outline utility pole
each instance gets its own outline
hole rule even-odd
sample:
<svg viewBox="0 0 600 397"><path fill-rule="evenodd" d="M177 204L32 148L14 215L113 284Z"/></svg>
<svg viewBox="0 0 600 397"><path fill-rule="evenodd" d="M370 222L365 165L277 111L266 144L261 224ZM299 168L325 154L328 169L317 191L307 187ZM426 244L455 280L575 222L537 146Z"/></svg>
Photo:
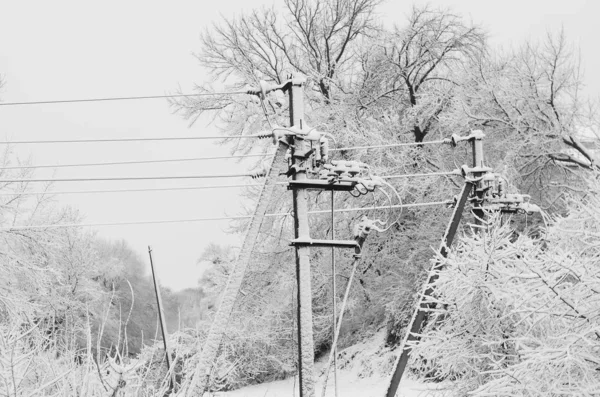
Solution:
<svg viewBox="0 0 600 397"><path fill-rule="evenodd" d="M210 375L230 317L252 256L253 251L260 234L260 229L272 197L279 175L285 172L285 154L287 150L287 143L278 142L276 153L267 172L265 183L259 195L258 202L248 228L241 248L222 295L221 301L202 348L199 361L192 381L187 390L188 395L202 396L209 386Z"/></svg>
<svg viewBox="0 0 600 397"><path fill-rule="evenodd" d="M168 334L161 296L156 273L156 270L153 263L152 250L150 246L148 246L148 250L154 286L157 303L158 313L161 330L165 352L166 358L167 370L171 372L171 351L169 347L168 340ZM174 376L172 372L170 374L170 387L172 388L174 385Z"/></svg>
<svg viewBox="0 0 600 397"><path fill-rule="evenodd" d="M477 130L472 132L471 136L473 137L471 141L472 146L473 164L473 175L476 180L485 174L483 147L483 139L485 136L481 130ZM484 193L483 184L480 180L474 187L474 193L476 200L472 211L475 218L475 225L482 226L484 222L485 213L482 207L483 197Z"/></svg>
<svg viewBox="0 0 600 397"><path fill-rule="evenodd" d="M299 383L300 397L315 397L314 372L314 349L312 311L312 290L311 286L310 249L307 245L296 245L297 310L298 338ZM310 240L308 217L307 188L297 187L292 190L295 227L295 239ZM289 97L290 123L291 127L304 128L304 107L303 88L304 78L292 78L292 83L288 91ZM302 182L307 180L305 160L309 154L310 148L305 140L293 136L291 143L292 180Z"/></svg>
<svg viewBox="0 0 600 397"><path fill-rule="evenodd" d="M336 272L335 251L335 247L331 247L332 287L332 308L333 306L332 315L332 345L334 374L334 387L335 397L338 397L339 392L337 378L337 343L336 336L337 322L336 318L337 314L336 293L337 289L336 284ZM335 223L334 200L334 189L331 192L331 231L332 241L335 240ZM327 380L325 380L324 389L325 389Z"/></svg>
<svg viewBox="0 0 600 397"><path fill-rule="evenodd" d="M386 393L386 397L392 397L396 396L399 385L408 363L411 349L407 344L418 342L421 329L424 322L426 321L429 304L422 302L422 298L432 295L433 290L432 284L437 280L437 276L433 271L441 265L437 260L431 269L429 277L425 284L421 300L412 317L405 336L400 348L400 354L396 362L393 374L388 389ZM466 182L459 197L445 232L439 252L442 257L447 257L449 248L452 244L461 219L468 198L473 189L473 183Z"/></svg>

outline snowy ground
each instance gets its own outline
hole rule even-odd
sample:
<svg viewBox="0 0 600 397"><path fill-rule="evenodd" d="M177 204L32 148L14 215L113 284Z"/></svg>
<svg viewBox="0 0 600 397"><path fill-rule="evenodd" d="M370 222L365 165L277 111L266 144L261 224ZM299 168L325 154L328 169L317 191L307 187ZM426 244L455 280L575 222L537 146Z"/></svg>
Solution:
<svg viewBox="0 0 600 397"><path fill-rule="evenodd" d="M351 379L348 375L347 371L340 371L340 376L338 379L338 397L384 397L387 388L388 382L387 378L376 377L359 379ZM294 379L287 379L280 381L274 382L242 388L238 390L215 395L219 397L256 397L299 396L297 382L296 383L296 389L294 394ZM407 379L402 382L400 391L396 397L435 397L443 395L441 391L436 391L434 386L425 385L413 380ZM335 395L333 389L333 382L327 391L326 396L331 397ZM316 388L317 396L321 396L322 385L319 381Z"/></svg>
<svg viewBox="0 0 600 397"><path fill-rule="evenodd" d="M384 347L384 333L380 332L372 338L360 344L352 346L340 352L338 362L338 397L384 397L389 381L388 375L392 369L395 355ZM299 396L297 378L289 378L284 380L246 387L238 390L216 394L215 397L286 397ZM401 383L398 397L436 397L444 395L442 387L438 384L425 384L419 381L405 378ZM316 363L316 372L320 375L316 386L316 396L321 396L323 377L323 369L327 361L327 356ZM333 380L333 374L331 371L329 379L326 396L331 397L335 396Z"/></svg>

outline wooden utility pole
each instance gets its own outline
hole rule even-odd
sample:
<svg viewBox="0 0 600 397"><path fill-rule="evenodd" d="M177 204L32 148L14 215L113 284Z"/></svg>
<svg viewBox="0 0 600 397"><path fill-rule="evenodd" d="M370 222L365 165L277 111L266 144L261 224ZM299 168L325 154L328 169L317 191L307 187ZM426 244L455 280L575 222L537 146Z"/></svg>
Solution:
<svg viewBox="0 0 600 397"><path fill-rule="evenodd" d="M397 391L404 372L408 363L411 349L406 344L418 342L422 326L426 319L430 304L422 302L423 298L431 296L433 292L432 284L437 280L438 276L433 271L441 264L436 260L423 290L421 301L414 313L400 348L400 355L397 360L387 393L385 397L394 397ZM473 193L477 200L472 211L475 218L475 225L482 225L485 213L481 205L484 193L481 182L474 182L466 181L447 228L439 251L441 256L445 258L456 234L463 211L470 194ZM485 174L483 151L483 140L485 136L482 131L478 130L469 134L472 147L473 163L473 176L475 180Z"/></svg>
<svg viewBox="0 0 600 397"><path fill-rule="evenodd" d="M433 292L432 284L437 280L437 275L433 271L440 266L440 261L435 261L424 287L419 304L413 315L400 348L400 354L396 362L390 384L386 393L386 397L392 397L396 396L399 385L409 360L411 348L407 344L418 342L420 332L423 324L426 320L429 304L422 301L424 297L431 296ZM468 198L473 189L473 183L466 182L456 205L445 232L439 252L442 257L447 257L449 248L452 244L461 219Z"/></svg>
<svg viewBox="0 0 600 397"><path fill-rule="evenodd" d="M298 338L299 383L300 397L315 397L314 374L314 350L313 331L311 273L309 256L310 248L306 245L296 245L297 310ZM298 187L293 189L293 204L295 227L295 239L310 240L308 216L307 189ZM291 86L288 90L290 115L290 125L302 130L304 126L304 107L303 88L304 78L293 78ZM306 141L295 136L291 139L292 157L292 180L300 182L307 180L306 169L304 162L310 149Z"/></svg>
<svg viewBox="0 0 600 397"><path fill-rule="evenodd" d="M260 193L255 211L249 225L241 248L222 295L221 301L203 346L193 379L188 389L188 395L202 396L208 387L211 372L238 294L245 276L254 248L259 236L261 226L280 174L285 172L285 156L287 149L287 143L277 142L278 147L267 173L265 183Z"/></svg>
<svg viewBox="0 0 600 397"><path fill-rule="evenodd" d="M472 142L473 168L483 170L484 168L483 139L485 136L482 131L476 130L471 134L473 137ZM480 226L483 224L485 215L482 205L484 191L482 190L483 186L482 182L478 182L474 188L474 192L477 199L472 211L475 218L475 224ZM473 174L474 178L479 178L486 173L483 171L474 171Z"/></svg>
<svg viewBox="0 0 600 397"><path fill-rule="evenodd" d="M171 371L171 351L169 347L168 340L168 334L161 296L156 273L156 270L153 263L152 250L150 246L148 246L148 250L154 286L157 303L158 313L161 330L165 352L166 357L167 369L169 371ZM174 385L174 377L172 371L170 375L171 379L170 383L171 382L170 386L173 387Z"/></svg>
<svg viewBox="0 0 600 397"><path fill-rule="evenodd" d="M335 251L335 247L331 247L332 287L332 308L333 306L332 315L332 345L334 373L334 392L335 397L338 397L339 394L337 376L337 343L336 336L337 322L336 318L337 314L336 293L337 289L336 284L336 270ZM335 223L334 200L334 189L331 192L331 229L332 241L335 240ZM324 390L326 386L324 383Z"/></svg>

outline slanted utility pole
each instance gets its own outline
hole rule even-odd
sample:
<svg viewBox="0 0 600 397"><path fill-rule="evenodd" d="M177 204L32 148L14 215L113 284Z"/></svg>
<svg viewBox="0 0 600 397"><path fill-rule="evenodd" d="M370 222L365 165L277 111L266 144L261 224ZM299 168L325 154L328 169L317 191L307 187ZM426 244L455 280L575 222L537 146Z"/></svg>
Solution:
<svg viewBox="0 0 600 397"><path fill-rule="evenodd" d="M315 397L314 372L314 350L313 331L311 273L309 256L311 251L308 245L296 245L297 310L298 338L299 385L300 397ZM308 218L308 212L307 191L304 187L293 188L293 204L295 227L295 239L310 240ZM303 78L293 78L291 86L288 91L289 95L290 123L291 127L304 128L304 117ZM293 137L291 141L292 168L291 169L293 181L303 182L307 180L305 160L309 154L310 148L306 140Z"/></svg>
<svg viewBox="0 0 600 397"><path fill-rule="evenodd" d="M463 172L466 182L444 236L444 240L440 249L440 255L446 258L454 237L466 202L470 199L473 203L472 211L475 218L475 224L480 227L484 225L486 209L506 213L531 212L541 212L538 206L530 204L528 200L529 196L520 194L507 194L498 179L498 175L491 173L491 169L484 165L483 144L484 133L478 130L473 132L467 137L452 136L453 147L460 140L471 140L473 156L473 164L471 168L463 165ZM407 365L411 349L407 344L419 342L422 325L426 321L429 309L435 308L434 304L424 302L425 298L433 294L432 284L437 280L438 276L434 271L440 268L440 261L435 261L426 283L417 308L414 313L406 335L400 348L400 355L397 360L387 393L385 397L395 397L402 377Z"/></svg>
<svg viewBox="0 0 600 397"><path fill-rule="evenodd" d="M241 248L222 295L221 301L212 323L200 354L200 359L190 385L185 395L202 396L208 387L211 372L238 294L245 276L252 254L260 233L260 229L280 174L285 172L285 157L287 146L286 142L278 141L276 153L267 172L265 183L259 195L257 205L249 225Z"/></svg>
<svg viewBox="0 0 600 397"><path fill-rule="evenodd" d="M386 397L392 397L396 396L399 385L408 363L410 356L411 349L408 345L419 341L419 335L423 325L427 318L430 307L428 303L423 302L425 298L431 296L433 292L432 284L436 281L438 276L435 272L440 266L440 262L436 260L433 265L426 282L417 307L412 317L400 348L400 354L396 362ZM454 211L444 234L441 246L439 250L440 255L445 258L452 244L468 199L473 192L480 202L483 198L483 191L477 189L478 183L467 180L455 206ZM475 177L479 177L485 173L483 163L483 147L482 140L484 136L483 131L473 131L467 138L453 137L453 147L460 140L471 140L473 159L472 169L464 170L470 172ZM473 210L477 225L483 220L483 210L480 203L478 208Z"/></svg>
<svg viewBox="0 0 600 397"><path fill-rule="evenodd" d="M156 270L153 263L152 250L150 246L148 246L148 250L154 286L157 303L158 313L161 330L165 352L166 358L167 370L171 372L171 351L169 347L168 340L168 334L161 296L156 273ZM174 385L174 377L172 371L170 377L170 384L171 389Z"/></svg>
<svg viewBox="0 0 600 397"><path fill-rule="evenodd" d="M440 265L440 261L435 261L424 287L419 304L413 315L400 348L400 354L396 362L391 380L385 397L392 397L396 396L399 385L408 363L411 349L408 343L417 343L422 326L426 319L429 307L428 303L423 302L424 298L432 295L433 291L432 285L437 279L438 275L434 272ZM473 183L466 182L458 199L444 235L439 252L442 257L447 257L449 248L452 244L461 219L468 198L473 189Z"/></svg>

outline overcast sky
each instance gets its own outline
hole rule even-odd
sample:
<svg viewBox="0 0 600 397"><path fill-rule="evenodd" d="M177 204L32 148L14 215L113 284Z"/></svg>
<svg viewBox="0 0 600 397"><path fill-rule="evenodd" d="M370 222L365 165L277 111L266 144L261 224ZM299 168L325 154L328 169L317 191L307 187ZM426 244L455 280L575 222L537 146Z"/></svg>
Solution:
<svg viewBox="0 0 600 397"><path fill-rule="evenodd" d="M0 0L0 71L7 83L0 96L3 102L122 96L158 95L174 91L180 86L185 91L206 79L206 72L200 68L192 53L199 50L199 32L213 21L259 6L282 3L251 0L189 1L133 1L16 1ZM0 137L13 140L212 135L215 129L200 122L189 129L186 121L173 114L165 100L147 100L15 107L0 107ZM586 74L587 94L598 98L600 79L594 73L600 66L597 44L597 18L600 13L598 0L511 0L495 1L473 0L437 0L429 4L451 7L488 30L492 44L506 46L542 37L547 30L557 30L564 26L569 39L579 45ZM58 196L59 204L76 206L88 223L101 222L196 218L238 214L240 210L236 189ZM97 228L99 235L113 239L125 239L146 260L146 246L152 245L161 281L174 289L195 286L203 268L195 262L208 242L239 244L239 237L226 234L227 222L105 227ZM213 146L209 141L156 143L89 144L18 147L21 158L30 157L33 164L51 164L195 157L229 153L227 148ZM160 175L246 172L247 165L229 160L148 165L61 169L55 172L56 177L138 175ZM164 181L57 183L54 190L89 189L118 189L134 187L190 186L211 183L239 183L244 181L233 179L222 181ZM385 23L402 22L414 1L388 1L381 9ZM47 169L37 176L51 176Z"/></svg>

